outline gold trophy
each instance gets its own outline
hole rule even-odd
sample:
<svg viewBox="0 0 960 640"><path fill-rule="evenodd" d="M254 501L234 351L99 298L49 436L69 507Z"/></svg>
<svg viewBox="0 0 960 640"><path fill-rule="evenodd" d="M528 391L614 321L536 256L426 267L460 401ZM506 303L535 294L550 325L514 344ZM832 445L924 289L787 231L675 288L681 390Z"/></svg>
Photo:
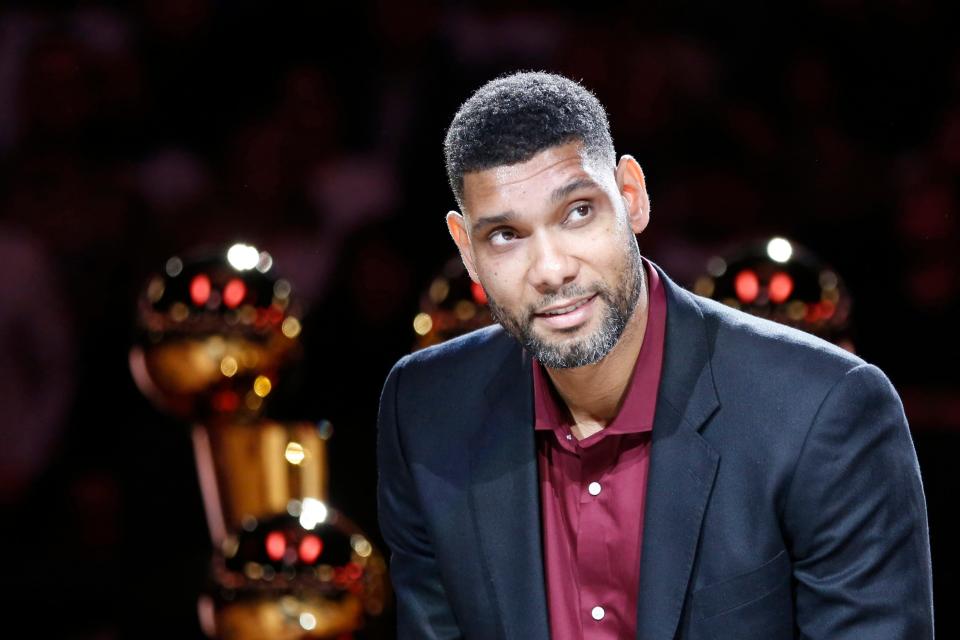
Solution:
<svg viewBox="0 0 960 640"><path fill-rule="evenodd" d="M420 297L419 311L414 318L412 324L416 337L413 347L414 351L444 342L452 338L494 323L488 304L486 294L481 286L471 280L459 256L455 256L450 258Z"/></svg>
<svg viewBox="0 0 960 640"><path fill-rule="evenodd" d="M836 270L807 248L787 238L774 237L756 240L734 246L722 255L711 257L706 266L706 272L695 281L692 288L694 292L751 314L794 327L818 336L855 353L852 331L852 300L849 290Z"/></svg>
<svg viewBox="0 0 960 640"><path fill-rule="evenodd" d="M236 244L224 251L167 260L162 273L151 278L138 303L139 340L130 351L130 369L139 388L158 408L193 424L191 433L201 491L213 547L209 587L198 603L201 625L207 636L229 640L271 640L362 637L365 621L382 613L388 593L384 559L358 527L327 503L326 442L332 432L329 422L276 422L263 416L284 367L299 355L300 318L289 281L274 277L272 256L247 244Z"/></svg>

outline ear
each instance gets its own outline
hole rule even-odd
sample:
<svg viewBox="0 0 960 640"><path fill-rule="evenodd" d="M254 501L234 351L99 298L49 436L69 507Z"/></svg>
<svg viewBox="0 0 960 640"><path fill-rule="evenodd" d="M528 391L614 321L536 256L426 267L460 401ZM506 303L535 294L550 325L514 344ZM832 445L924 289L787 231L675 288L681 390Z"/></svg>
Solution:
<svg viewBox="0 0 960 640"><path fill-rule="evenodd" d="M616 178L617 186L624 201L629 222L635 235L643 232L649 222L650 214L650 203L645 184L645 178L640 166L632 156L623 154L616 168Z"/></svg>
<svg viewBox="0 0 960 640"><path fill-rule="evenodd" d="M476 272L471 242L464 217L459 213L455 211L449 211L446 216L447 228L459 250L462 261L471 279L475 282L480 283Z"/></svg>

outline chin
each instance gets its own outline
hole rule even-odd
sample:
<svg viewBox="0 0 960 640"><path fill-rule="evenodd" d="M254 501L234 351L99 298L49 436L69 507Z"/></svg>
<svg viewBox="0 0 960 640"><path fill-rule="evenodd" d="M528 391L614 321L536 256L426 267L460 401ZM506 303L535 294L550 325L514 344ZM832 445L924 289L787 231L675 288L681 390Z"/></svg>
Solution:
<svg viewBox="0 0 960 640"><path fill-rule="evenodd" d="M558 338L555 335L551 337L541 336L534 336L539 342L550 349L567 351L577 346L585 346L591 343L593 335L588 332L584 331L580 328L562 330L569 335Z"/></svg>

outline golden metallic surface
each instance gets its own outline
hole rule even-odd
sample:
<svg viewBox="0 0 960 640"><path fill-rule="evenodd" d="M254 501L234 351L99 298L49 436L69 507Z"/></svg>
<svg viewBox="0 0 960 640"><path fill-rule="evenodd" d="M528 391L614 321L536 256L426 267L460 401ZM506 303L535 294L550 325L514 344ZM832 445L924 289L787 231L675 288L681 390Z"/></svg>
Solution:
<svg viewBox="0 0 960 640"><path fill-rule="evenodd" d="M289 282L284 279L280 279L275 283L273 291L274 292L274 296L280 299L287 299L291 292L291 286Z"/></svg>
<svg viewBox="0 0 960 640"><path fill-rule="evenodd" d="M228 537L221 546L222 554L213 558L212 575L216 587L200 598L199 609L203 629L208 636L218 638L328 638L364 627L383 612L389 600L389 584L385 559L353 522L339 512L331 512L331 517L317 527L302 531L297 529L296 520L285 516L264 519L246 518L241 531ZM298 536L320 538L323 549L331 552L326 562L304 565L295 558L276 560L255 556L263 541L280 533L295 545ZM244 537L257 543L254 547L243 544Z"/></svg>
<svg viewBox="0 0 960 640"><path fill-rule="evenodd" d="M263 638L335 638L356 631L383 612L390 597L386 561L364 533L344 515L327 506L327 461L326 440L331 431L329 423L282 423L262 419L255 422L225 422L193 428L195 455L214 548L218 550L211 563L214 588L201 598L199 609L205 631L210 637L229 640ZM305 560L297 555L264 556L264 540L282 534L292 550L306 537L318 538L324 554Z"/></svg>
<svg viewBox="0 0 960 640"><path fill-rule="evenodd" d="M380 615L388 600L387 562L362 531L327 503L327 441L333 430L328 422L276 422L262 417L287 365L300 353L301 312L289 281L273 277L273 257L251 245L237 243L222 253L184 258L174 256L146 283L138 304L138 339L129 354L129 366L139 388L158 408L194 425L191 433L198 476L213 547L209 588L197 603L201 626L210 637L229 639L342 638L364 626L364 620Z"/></svg>
<svg viewBox="0 0 960 640"><path fill-rule="evenodd" d="M269 378L264 375L258 375L253 382L253 387L254 393L264 399L269 394L272 389L272 385Z"/></svg>
<svg viewBox="0 0 960 640"><path fill-rule="evenodd" d="M415 336L414 350L440 343L462 334L491 324L493 320L481 288L474 284L465 269L459 256L454 256L444 266L420 297L419 313L415 315L412 325Z"/></svg>
<svg viewBox="0 0 960 640"><path fill-rule="evenodd" d="M476 315L477 309L475 304L468 300L462 300L457 302L454 308L454 314L458 320L465 322L469 321Z"/></svg>
<svg viewBox="0 0 960 640"><path fill-rule="evenodd" d="M366 558L370 556L373 550L372 546L366 538L360 534L356 534L351 537L351 545L355 553L362 558Z"/></svg>
<svg viewBox="0 0 960 640"><path fill-rule="evenodd" d="M249 391L245 396L245 404L248 409L252 412L258 412L262 406L263 402L262 398L252 391Z"/></svg>
<svg viewBox="0 0 960 640"><path fill-rule="evenodd" d="M801 322L807 313L807 306L803 301L795 300L788 303L786 312L788 317L795 322Z"/></svg>
<svg viewBox="0 0 960 640"><path fill-rule="evenodd" d="M448 280L442 277L438 277L431 283L428 294L431 301L435 304L440 304L445 300L450 290L450 286Z"/></svg>
<svg viewBox="0 0 960 640"><path fill-rule="evenodd" d="M163 279L156 275L149 283L146 294L149 300L154 303L160 300L164 293L165 289L165 285Z"/></svg>
<svg viewBox="0 0 960 640"><path fill-rule="evenodd" d="M285 451L285 458L290 464L299 465L302 463L306 456L304 448L300 443L291 441L287 445Z"/></svg>
<svg viewBox="0 0 960 640"><path fill-rule="evenodd" d="M415 332L419 335L426 335L432 328L433 322L429 314L421 312L416 315L413 321L413 327Z"/></svg>
<svg viewBox="0 0 960 640"><path fill-rule="evenodd" d="M260 409L260 403L239 403L247 391L252 389L261 399L269 394L272 387L270 379L285 362L294 343L282 335L263 342L252 341L238 336L213 336L172 338L159 344L145 347L138 345L131 350L130 365L137 383L143 393L161 408L183 419L201 419L214 422L221 417L235 417L239 414L255 415ZM236 394L237 406L217 404L218 394Z"/></svg>
<svg viewBox="0 0 960 640"><path fill-rule="evenodd" d="M212 427L200 426L194 427L204 435L194 438L194 450L200 478L210 477L213 481L200 483L205 502L221 522L211 528L215 546L219 548L223 541L215 536L218 530L224 537L227 532L243 528L244 517L259 519L286 512L291 501L303 502L307 498L323 501L327 500L328 480L326 442L315 424L310 422L284 423L262 420L256 423L222 423ZM294 464L291 455L300 455L299 462Z"/></svg>
<svg viewBox="0 0 960 640"><path fill-rule="evenodd" d="M282 333L288 338L292 339L297 337L301 331L301 322L295 317L291 316L284 320L281 326Z"/></svg>
<svg viewBox="0 0 960 640"><path fill-rule="evenodd" d="M706 262L706 274L702 275L694 282L693 291L753 315L800 329L850 349L853 343L850 337L852 302L850 293L841 277L818 256L804 246L784 237L773 237L729 247L723 256L715 256ZM756 291L739 290L737 283L743 275L756 284Z"/></svg>
<svg viewBox="0 0 960 640"><path fill-rule="evenodd" d="M226 356L221 360L220 369L224 376L231 377L236 374L239 369L237 361L233 356Z"/></svg>
<svg viewBox="0 0 960 640"><path fill-rule="evenodd" d="M225 603L215 610L214 619L216 637L226 640L278 640L333 639L356 630L361 626L364 609L361 599L350 593L337 602L326 600L316 595L302 594L298 596L289 595L281 599L266 596L234 603Z"/></svg>
<svg viewBox="0 0 960 640"><path fill-rule="evenodd" d="M176 322L181 322L187 319L189 315L189 311L186 305L178 302L173 304L170 309L170 317Z"/></svg>
<svg viewBox="0 0 960 640"><path fill-rule="evenodd" d="M708 276L702 276L696 279L694 286L694 293L702 296L709 297L713 295L715 284L713 278Z"/></svg>
<svg viewBox="0 0 960 640"><path fill-rule="evenodd" d="M160 409L184 420L212 423L222 420L254 419L265 409L264 400L284 369L300 352L301 325L299 308L288 281L275 278L271 254L239 242L219 252L171 257L162 270L149 278L139 298L137 320L140 332L129 356L130 369L140 390ZM253 390L256 400L246 396Z"/></svg>

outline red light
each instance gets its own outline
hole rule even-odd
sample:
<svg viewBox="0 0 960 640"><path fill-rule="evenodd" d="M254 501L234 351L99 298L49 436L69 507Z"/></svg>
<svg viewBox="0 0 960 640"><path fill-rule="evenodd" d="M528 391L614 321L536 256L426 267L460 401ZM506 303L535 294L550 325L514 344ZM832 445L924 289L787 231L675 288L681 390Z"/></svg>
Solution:
<svg viewBox="0 0 960 640"><path fill-rule="evenodd" d="M828 319L832 317L836 310L836 306L830 300L824 300L820 302L821 309L821 313L824 319Z"/></svg>
<svg viewBox="0 0 960 640"><path fill-rule="evenodd" d="M488 300L487 296L483 288L480 284L476 282L471 282L471 292L474 299L477 304L481 304L483 305L487 304Z"/></svg>
<svg viewBox="0 0 960 640"><path fill-rule="evenodd" d="M792 279L788 274L781 272L777 272L771 278L769 285L769 296L771 301L778 304L787 300L792 293L794 284Z"/></svg>
<svg viewBox="0 0 960 640"><path fill-rule="evenodd" d="M299 548L299 554L301 561L307 564L311 564L315 562L321 553L323 546L322 542L318 536L309 534L302 539Z"/></svg>
<svg viewBox="0 0 960 640"><path fill-rule="evenodd" d="M271 560L278 561L283 558L286 548L286 540L283 534L277 530L268 534L265 540L265 545L267 553Z"/></svg>
<svg viewBox="0 0 960 640"><path fill-rule="evenodd" d="M359 579L363 575L363 571L362 567L352 561L345 566L345 571L346 577L350 580L355 580Z"/></svg>
<svg viewBox="0 0 960 640"><path fill-rule="evenodd" d="M205 274L197 274L192 280L189 288L191 298L195 305L202 306L208 302L211 291L211 285L209 277Z"/></svg>
<svg viewBox="0 0 960 640"><path fill-rule="evenodd" d="M239 398L235 392L228 390L224 390L216 393L211 399L211 403L214 409L219 412L228 413L236 410L239 405Z"/></svg>
<svg viewBox="0 0 960 640"><path fill-rule="evenodd" d="M759 282L756 274L751 270L743 270L735 276L734 286L737 297L744 303L752 303L757 297L759 293Z"/></svg>
<svg viewBox="0 0 960 640"><path fill-rule="evenodd" d="M232 278L226 285L223 290L223 299L226 306L230 308L235 308L240 305L246 295L246 287L243 281L238 278Z"/></svg>

